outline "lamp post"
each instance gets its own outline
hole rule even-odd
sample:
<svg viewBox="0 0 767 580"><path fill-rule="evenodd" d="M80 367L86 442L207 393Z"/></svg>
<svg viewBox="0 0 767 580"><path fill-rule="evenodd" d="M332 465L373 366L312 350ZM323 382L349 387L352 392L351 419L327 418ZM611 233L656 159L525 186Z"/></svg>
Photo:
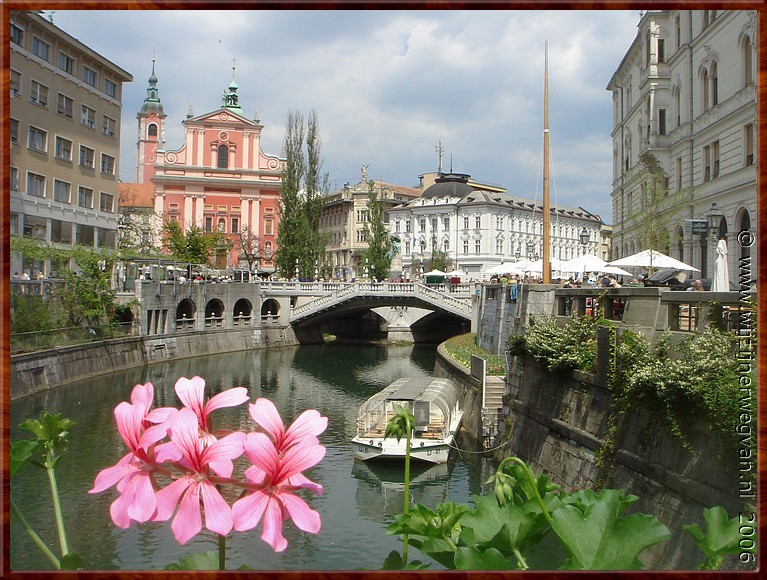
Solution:
<svg viewBox="0 0 767 580"><path fill-rule="evenodd" d="M583 253L585 256L587 246L590 240L590 235L587 229L584 227L581 231L579 235L579 239L580 243L584 249ZM584 268L583 276L584 284L586 281L586 276L585 263Z"/></svg>
<svg viewBox="0 0 767 580"><path fill-rule="evenodd" d="M367 281L368 277L369 269L368 262L368 258L366 258L365 261L364 273L364 277Z"/></svg>
<svg viewBox="0 0 767 580"><path fill-rule="evenodd" d="M706 216L707 223L711 241L714 247L716 247L722 222L725 216L719 209L714 201ZM709 278L708 277L709 268L708 270L708 245L704 235L704 240L701 245L703 252L701 263L702 267L701 268L703 277Z"/></svg>
<svg viewBox="0 0 767 580"><path fill-rule="evenodd" d="M295 263L295 277L298 282L299 279L299 262L298 258L296 258Z"/></svg>

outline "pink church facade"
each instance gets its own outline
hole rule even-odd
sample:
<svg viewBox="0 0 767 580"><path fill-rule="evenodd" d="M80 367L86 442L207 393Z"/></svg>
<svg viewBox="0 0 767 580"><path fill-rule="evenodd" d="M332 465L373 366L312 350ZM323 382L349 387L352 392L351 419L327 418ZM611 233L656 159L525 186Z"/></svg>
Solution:
<svg viewBox="0 0 767 580"><path fill-rule="evenodd" d="M260 269L268 272L274 270L273 258L277 250L277 236L281 179L284 160L276 156L264 154L261 148L261 132L263 128L259 121L246 118L239 103L234 77L223 97L220 109L197 116L188 115L182 123L185 130L185 143L178 149L165 149L165 115L157 93L154 66L145 102L137 117L139 130L137 176L139 183L153 182L154 186L155 213L165 222L173 219L186 231L194 225L206 231L224 232L230 244L214 252L213 265L218 269L246 267L238 243L241 231L248 231L259 238Z"/></svg>

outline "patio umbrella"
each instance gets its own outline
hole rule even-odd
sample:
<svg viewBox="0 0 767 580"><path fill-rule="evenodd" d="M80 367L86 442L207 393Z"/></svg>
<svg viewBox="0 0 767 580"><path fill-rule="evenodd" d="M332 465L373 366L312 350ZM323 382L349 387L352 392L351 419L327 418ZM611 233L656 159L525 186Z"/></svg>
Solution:
<svg viewBox="0 0 767 580"><path fill-rule="evenodd" d="M633 276L630 272L614 266L605 266L598 271L602 273L609 274L628 276Z"/></svg>
<svg viewBox="0 0 767 580"><path fill-rule="evenodd" d="M645 250L635 254L610 262L608 266L629 267L660 268L671 267L683 270L694 271L699 271L698 269L655 250Z"/></svg>
<svg viewBox="0 0 767 580"><path fill-rule="evenodd" d="M459 277L459 278L464 276L465 274L463 271L455 270L452 271L447 273L446 276L452 278Z"/></svg>
<svg viewBox="0 0 767 580"><path fill-rule="evenodd" d="M727 258L727 242L723 239L719 239L716 250L717 256L714 265L714 274L711 289L713 291L729 291L729 276Z"/></svg>
<svg viewBox="0 0 767 580"><path fill-rule="evenodd" d="M603 272L607 262L592 254L586 254L561 263L559 269L563 272L573 273L594 272Z"/></svg>
<svg viewBox="0 0 767 580"><path fill-rule="evenodd" d="M513 274L523 274L522 269L518 265L518 263L502 263L491 267L486 270L485 273L490 275Z"/></svg>
<svg viewBox="0 0 767 580"><path fill-rule="evenodd" d="M425 276L446 276L446 273L440 270L436 269L426 273Z"/></svg>

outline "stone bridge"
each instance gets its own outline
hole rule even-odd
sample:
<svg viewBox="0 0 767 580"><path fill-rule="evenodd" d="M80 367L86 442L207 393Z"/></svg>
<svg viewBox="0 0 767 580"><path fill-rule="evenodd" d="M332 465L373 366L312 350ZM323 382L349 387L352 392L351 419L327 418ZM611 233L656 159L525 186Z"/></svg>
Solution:
<svg viewBox="0 0 767 580"><path fill-rule="evenodd" d="M121 293L117 301L141 305L134 308L134 319L139 319L133 333L144 335L161 335L214 330L280 328L295 335L300 342L320 342L324 333L350 339L359 336L408 341L429 341L443 333L469 332L475 328L477 289L474 284L449 284L427 285L415 283L371 282L292 282L202 283L144 280L137 284L134 292Z"/></svg>

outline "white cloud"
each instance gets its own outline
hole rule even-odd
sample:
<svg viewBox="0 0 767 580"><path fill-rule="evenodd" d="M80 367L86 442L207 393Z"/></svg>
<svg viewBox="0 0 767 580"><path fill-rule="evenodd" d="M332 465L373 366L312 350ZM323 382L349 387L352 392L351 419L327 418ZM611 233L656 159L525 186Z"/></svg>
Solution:
<svg viewBox="0 0 767 580"><path fill-rule="evenodd" d="M134 82L124 86L120 171L122 180L134 180L136 157L136 114L144 100L154 52L161 99L167 116L166 143L170 150L183 145L183 121L191 104L196 115L216 109L232 75L234 57L241 104L247 116L258 114L264 127L261 144L265 152L279 155L288 111L318 111L325 167L335 185L360 179L360 165L368 163L370 176L405 185L415 185L418 174L437 169L436 145L440 139L445 147L444 169L449 168L451 155L455 170L468 172L478 179L503 185L514 195L540 198L542 155L544 42L549 45L550 123L559 203L580 205L610 220L612 103L605 86L635 37L638 12L602 11L185 11L56 11L54 23L133 75Z"/></svg>

